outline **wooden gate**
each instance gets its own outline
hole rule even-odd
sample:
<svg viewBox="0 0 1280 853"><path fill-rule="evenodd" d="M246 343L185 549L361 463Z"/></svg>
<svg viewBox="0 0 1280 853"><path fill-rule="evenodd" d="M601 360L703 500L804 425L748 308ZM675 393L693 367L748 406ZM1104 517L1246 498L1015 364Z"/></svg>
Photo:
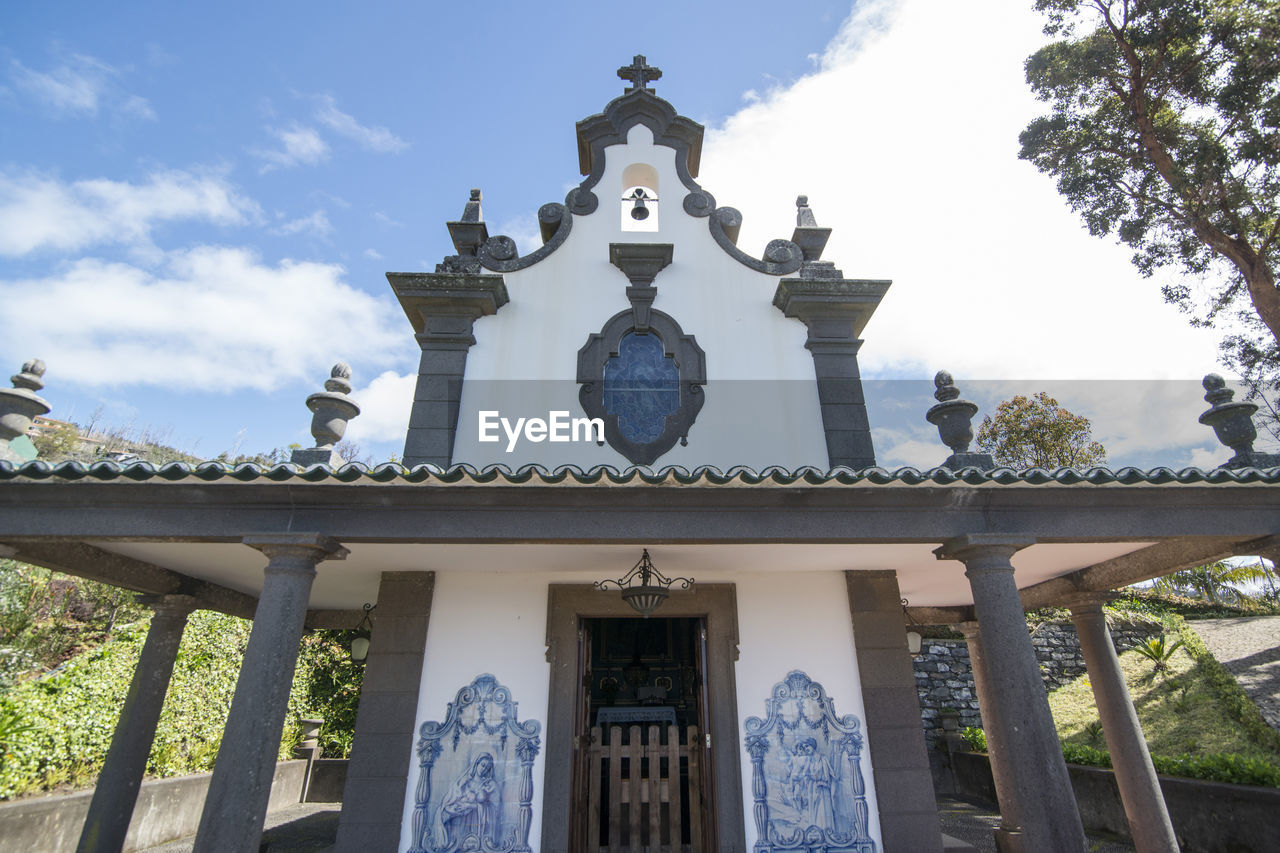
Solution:
<svg viewBox="0 0 1280 853"><path fill-rule="evenodd" d="M588 853L632 851L651 853L702 853L702 777L697 726L682 729L673 725L629 726L593 726L588 754L587 849Z"/></svg>

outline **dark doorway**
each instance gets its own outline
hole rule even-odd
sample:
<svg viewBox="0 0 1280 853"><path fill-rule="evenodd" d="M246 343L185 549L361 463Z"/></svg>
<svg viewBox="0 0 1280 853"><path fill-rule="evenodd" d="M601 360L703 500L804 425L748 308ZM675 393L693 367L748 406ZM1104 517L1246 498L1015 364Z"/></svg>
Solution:
<svg viewBox="0 0 1280 853"><path fill-rule="evenodd" d="M582 849L589 853L652 850L694 853L711 849L706 834L710 827L709 758L707 754L706 641L705 619L698 617L675 618L583 618L581 624L579 722L577 734L580 745L574 810Z"/></svg>
<svg viewBox="0 0 1280 853"><path fill-rule="evenodd" d="M551 675L545 731L545 764L541 850L576 852L586 850L587 802L590 790L584 754L591 752L589 718L590 689L584 689L585 666L592 660L587 622L593 619L631 619L636 613L620 596L594 590L590 584L551 584L548 589L547 654ZM689 590L673 591L660 610L661 617L697 619L702 680L698 711L709 723L699 730L699 768L708 770L702 777L702 850L746 851L746 846L734 665L738 655L737 605L734 585L726 583L701 583ZM636 800L647 797L643 789Z"/></svg>

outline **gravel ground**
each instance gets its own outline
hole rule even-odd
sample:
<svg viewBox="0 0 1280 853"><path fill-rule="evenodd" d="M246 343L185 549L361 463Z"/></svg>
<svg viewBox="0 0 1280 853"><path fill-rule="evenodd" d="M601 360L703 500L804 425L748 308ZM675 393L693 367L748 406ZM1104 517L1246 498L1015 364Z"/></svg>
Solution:
<svg viewBox="0 0 1280 853"><path fill-rule="evenodd" d="M1236 678L1246 692L1259 707L1264 717L1273 728L1280 730L1280 616L1244 617L1188 621L1189 625L1200 635L1211 652Z"/></svg>

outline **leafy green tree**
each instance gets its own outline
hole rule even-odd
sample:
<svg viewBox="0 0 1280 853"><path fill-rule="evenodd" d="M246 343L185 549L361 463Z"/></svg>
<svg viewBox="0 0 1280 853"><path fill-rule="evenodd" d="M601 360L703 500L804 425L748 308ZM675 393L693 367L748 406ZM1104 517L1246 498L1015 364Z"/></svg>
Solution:
<svg viewBox="0 0 1280 853"><path fill-rule="evenodd" d="M1155 580L1151 589L1164 594L1173 593L1206 600L1214 604L1219 604L1225 600L1233 602L1248 597L1237 585L1266 581L1270 575L1261 562L1234 565L1223 560L1212 564L1179 571Z"/></svg>
<svg viewBox="0 0 1280 853"><path fill-rule="evenodd" d="M1275 279L1280 261L1280 4L1272 0L1036 0L1035 7L1047 15L1046 35L1056 39L1026 60L1026 78L1037 96L1051 105L1050 113L1031 122L1021 135L1021 156L1057 179L1058 188L1096 237L1113 232L1134 250L1134 264L1146 275L1166 266L1183 270L1196 280L1217 279L1201 294L1185 283L1164 286L1165 298L1193 315L1194 324L1209 325L1225 311L1243 321L1222 343L1225 362L1243 375L1254 393L1280 389L1280 290Z"/></svg>
<svg viewBox="0 0 1280 853"><path fill-rule="evenodd" d="M76 427L70 424L47 424L42 427L39 433L33 436L32 440L37 452L37 458L51 462L62 461L70 456L80 445L80 434Z"/></svg>
<svg viewBox="0 0 1280 853"><path fill-rule="evenodd" d="M1106 463L1106 449L1091 438L1091 423L1086 417L1072 413L1045 392L1040 392L1033 397L1018 395L999 404L994 415L985 416L977 433L977 442L980 450L991 454L998 464L1021 469L1033 467L1054 468L1069 466L1080 468Z"/></svg>

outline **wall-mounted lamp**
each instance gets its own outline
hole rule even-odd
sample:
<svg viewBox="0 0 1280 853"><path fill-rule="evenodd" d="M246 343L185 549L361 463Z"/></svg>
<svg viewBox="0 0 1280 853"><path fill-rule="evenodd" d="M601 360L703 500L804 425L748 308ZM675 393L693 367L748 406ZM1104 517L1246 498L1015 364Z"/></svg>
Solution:
<svg viewBox="0 0 1280 853"><path fill-rule="evenodd" d="M909 652L913 657L920 654L922 649L922 634L918 631L913 629L906 632L907 646ZM914 627L916 623L914 619L910 614L908 609L909 603L908 599L902 597L901 602L904 616L908 624Z"/></svg>
<svg viewBox="0 0 1280 853"><path fill-rule="evenodd" d="M689 589L694 582L694 578L667 578L655 568L645 548L640 559L627 574L617 580L605 580L594 583L595 588L603 591L609 589L611 584L620 591L623 599L634 609L646 618L668 597L670 586L677 581L681 582L681 589Z"/></svg>
<svg viewBox="0 0 1280 853"><path fill-rule="evenodd" d="M370 639L372 627L370 616L371 611L375 608L374 604L366 603L363 607L364 614L357 628L357 633L350 645L350 653L352 662L362 666L366 661L370 645Z"/></svg>

